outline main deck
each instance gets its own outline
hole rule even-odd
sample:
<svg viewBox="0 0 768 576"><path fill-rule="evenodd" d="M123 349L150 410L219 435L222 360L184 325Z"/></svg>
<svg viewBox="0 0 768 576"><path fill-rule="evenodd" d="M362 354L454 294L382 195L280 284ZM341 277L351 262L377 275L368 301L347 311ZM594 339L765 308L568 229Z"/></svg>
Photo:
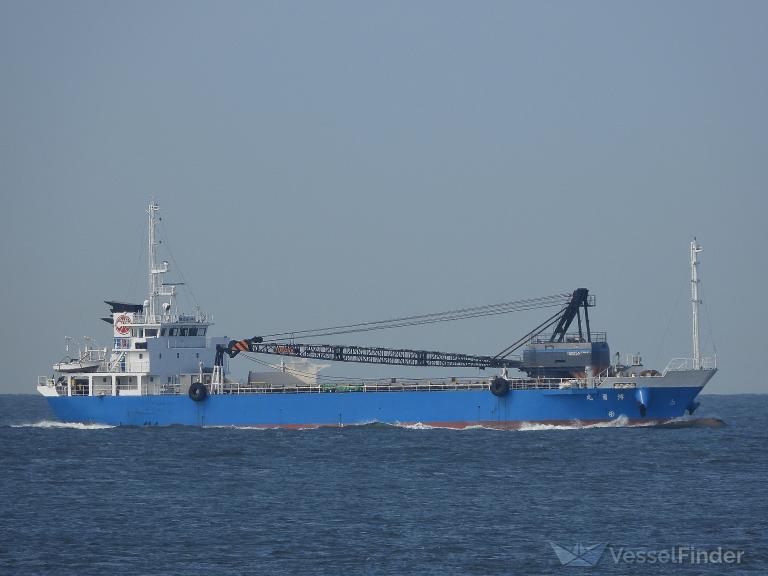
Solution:
<svg viewBox="0 0 768 576"><path fill-rule="evenodd" d="M88 373L57 380L41 376L38 382L38 391L47 397L64 396L185 396L192 384L201 382L210 395L289 394L366 393L379 393L490 390L494 377L457 377L422 379L403 379L399 378L368 380L339 379L331 382L280 384L254 380L245 383L230 381L219 384L211 383L211 374L183 374L174 382L157 382L147 374ZM692 369L690 359L675 359L660 373L614 375L608 372L592 377L560 379L552 378L507 378L509 390L629 389L680 386L696 387L702 386L714 375L716 368L714 361L705 361L699 369Z"/></svg>

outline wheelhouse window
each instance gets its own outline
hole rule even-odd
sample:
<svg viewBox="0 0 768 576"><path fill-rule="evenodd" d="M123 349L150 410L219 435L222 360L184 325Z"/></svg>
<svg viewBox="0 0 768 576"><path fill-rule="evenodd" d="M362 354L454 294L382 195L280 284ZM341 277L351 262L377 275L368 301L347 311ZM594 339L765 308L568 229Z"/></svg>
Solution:
<svg viewBox="0 0 768 576"><path fill-rule="evenodd" d="M145 337L156 337L157 335L157 329L151 328L153 329L145 329Z"/></svg>
<svg viewBox="0 0 768 576"><path fill-rule="evenodd" d="M197 336L198 334L198 328L196 327L190 327L188 332L189 336Z"/></svg>
<svg viewBox="0 0 768 576"><path fill-rule="evenodd" d="M178 331L178 329L176 328L170 328L169 331L169 336L176 336Z"/></svg>
<svg viewBox="0 0 768 576"><path fill-rule="evenodd" d="M161 328L160 334L161 336L165 336L166 334L166 328Z"/></svg>
<svg viewBox="0 0 768 576"><path fill-rule="evenodd" d="M188 328L186 327L182 327L180 330L180 336L187 336L188 334Z"/></svg>

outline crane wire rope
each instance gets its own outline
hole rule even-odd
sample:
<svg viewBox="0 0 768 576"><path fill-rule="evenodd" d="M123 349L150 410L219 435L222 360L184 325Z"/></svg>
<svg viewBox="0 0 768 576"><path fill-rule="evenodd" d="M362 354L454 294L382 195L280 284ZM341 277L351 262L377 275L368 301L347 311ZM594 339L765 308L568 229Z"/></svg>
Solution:
<svg viewBox="0 0 768 576"><path fill-rule="evenodd" d="M506 358L521 346L528 340L536 336L550 327L558 321L562 315L564 308L540 324L535 328L493 357L496 358Z"/></svg>
<svg viewBox="0 0 768 576"><path fill-rule="evenodd" d="M549 296L519 300L490 305L479 306L434 313L399 317L386 320L365 322L315 329L274 333L263 336L264 342L270 342L344 334L363 332L444 322L524 311L555 307L563 307L571 299L571 294L562 293Z"/></svg>
<svg viewBox="0 0 768 576"><path fill-rule="evenodd" d="M200 305L190 285L188 284L181 268L177 263L175 259L169 239L169 235L167 231L162 216L159 220L163 235L162 241L164 242L164 246L173 264L174 268L177 272L186 290L191 297L192 302L195 308L199 311Z"/></svg>

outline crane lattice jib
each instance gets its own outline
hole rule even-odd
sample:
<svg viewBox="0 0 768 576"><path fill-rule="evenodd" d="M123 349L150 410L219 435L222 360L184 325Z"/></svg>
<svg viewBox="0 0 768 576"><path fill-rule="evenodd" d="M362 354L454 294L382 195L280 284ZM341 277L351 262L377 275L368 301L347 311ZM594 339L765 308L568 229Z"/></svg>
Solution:
<svg viewBox="0 0 768 576"><path fill-rule="evenodd" d="M483 368L519 368L522 364L522 358L510 355L530 338L541 333L553 324L558 324L552 336L552 341L559 337L561 342L573 318L578 318L580 334L581 326L580 307L584 307L588 337L590 332L587 310L595 301L588 297L588 290L582 288L573 292L567 302L563 303L564 294L493 305L469 308L440 313L397 318L387 321L343 325L324 329L300 331L296 333L279 333L231 342L226 346L217 346L215 366L221 366L224 353L233 358L242 352L298 357L326 361L415 366ZM297 335L304 338L438 322L561 305L564 307L511 346L495 356L484 356L421 350L337 345L333 344L305 344L284 341L287 335Z"/></svg>
<svg viewBox="0 0 768 576"><path fill-rule="evenodd" d="M266 343L249 341L249 350L255 353L299 357L320 360L362 363L414 366L488 368L519 367L520 358L498 358L457 353L418 350L319 344L315 345L305 344Z"/></svg>

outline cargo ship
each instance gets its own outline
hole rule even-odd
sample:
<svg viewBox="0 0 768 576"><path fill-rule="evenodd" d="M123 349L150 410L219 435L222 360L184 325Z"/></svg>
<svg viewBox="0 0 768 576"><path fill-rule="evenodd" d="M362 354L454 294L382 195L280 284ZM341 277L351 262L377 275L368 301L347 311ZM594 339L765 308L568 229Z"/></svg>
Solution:
<svg viewBox="0 0 768 576"><path fill-rule="evenodd" d="M663 423L695 412L699 393L717 371L716 358L702 357L699 340L699 243L694 239L690 246L693 357L672 359L662 371L645 368L639 355L612 357L605 333L592 331L588 312L597 302L587 288L549 296L444 312L294 332L256 336L240 340L211 336L212 317L199 311L189 314L180 311L177 300L178 283L164 282L170 263L158 260L157 226L159 206L154 201L148 205L148 296L141 304L108 300L109 314L102 319L112 327L111 347L84 346L76 358L68 357L53 365L54 375L38 377L37 387L58 419L68 422L147 426L243 426L265 428L303 428L370 424L417 425L454 428L483 427L513 430L526 424L587 425L598 423ZM557 308L556 312L497 355L477 355L421 350L306 343L311 338L464 319L541 308ZM323 367L343 362L411 366L421 371L428 367L477 369L476 376L429 378L348 379L321 376ZM229 378L229 363L244 356L275 369L249 372L243 381ZM282 357L279 366L259 359L266 355Z"/></svg>

